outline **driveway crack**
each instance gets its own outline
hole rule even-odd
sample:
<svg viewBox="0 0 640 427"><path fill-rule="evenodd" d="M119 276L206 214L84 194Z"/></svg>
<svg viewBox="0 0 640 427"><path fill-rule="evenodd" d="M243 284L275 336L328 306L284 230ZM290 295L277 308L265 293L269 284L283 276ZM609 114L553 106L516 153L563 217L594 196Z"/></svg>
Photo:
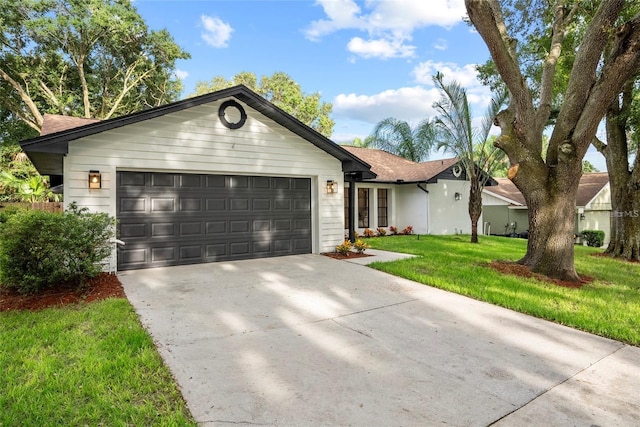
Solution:
<svg viewBox="0 0 640 427"><path fill-rule="evenodd" d="M603 360L613 355L628 346L625 345L622 345L622 346L611 352L603 356L597 360L581 369L574 374L561 381L557 383L551 387L539 393L522 405L510 411L486 426L492 426L535 401L542 396L571 380L593 366L597 364Z"/></svg>
<svg viewBox="0 0 640 427"><path fill-rule="evenodd" d="M320 321L330 320L334 323L343 328L357 333L372 339L375 338L371 335L358 329L352 328L348 326L337 321L339 319L347 317L358 314L364 313L381 309L400 305L416 301L418 300L416 299L409 300L391 304L375 307L351 313L338 316L333 318L322 320Z"/></svg>

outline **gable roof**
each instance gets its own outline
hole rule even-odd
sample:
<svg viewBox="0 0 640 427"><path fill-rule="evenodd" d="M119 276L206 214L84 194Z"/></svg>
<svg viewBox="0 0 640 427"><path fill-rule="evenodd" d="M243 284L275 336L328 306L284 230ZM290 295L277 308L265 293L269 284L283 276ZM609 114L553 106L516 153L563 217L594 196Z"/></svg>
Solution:
<svg viewBox="0 0 640 427"><path fill-rule="evenodd" d="M65 116L48 117L51 122L42 128L46 131L38 137L20 142L21 146L30 158L40 173L50 175L62 175L62 158L68 151L68 142L102 132L184 110L193 107L231 97L235 98L286 128L341 161L343 172L354 175L357 179L374 178L375 174L371 172L369 165L340 146L252 91L242 84L230 88L160 106L123 116L104 120L70 118Z"/></svg>
<svg viewBox="0 0 640 427"><path fill-rule="evenodd" d="M576 197L576 207L583 207L589 204L605 186L609 181L608 172L599 172L597 173L591 173L583 174L580 180ZM503 199L516 206L526 206L526 202L522 194L509 178L494 178L499 185L488 188L484 188L486 192Z"/></svg>
<svg viewBox="0 0 640 427"><path fill-rule="evenodd" d="M404 158L379 149L367 148L351 146L344 146L344 148L370 165L372 170L377 176L376 178L368 181L390 183L435 183L439 179L461 179L453 175L452 168L459 163L459 158L453 158L429 161L417 163ZM495 185L493 180L489 179L486 185ZM464 172L462 176L464 179Z"/></svg>
<svg viewBox="0 0 640 427"><path fill-rule="evenodd" d="M490 188L486 188L483 190L506 201L515 206L526 206L526 202L522 194L512 181L507 178L494 178L498 185Z"/></svg>

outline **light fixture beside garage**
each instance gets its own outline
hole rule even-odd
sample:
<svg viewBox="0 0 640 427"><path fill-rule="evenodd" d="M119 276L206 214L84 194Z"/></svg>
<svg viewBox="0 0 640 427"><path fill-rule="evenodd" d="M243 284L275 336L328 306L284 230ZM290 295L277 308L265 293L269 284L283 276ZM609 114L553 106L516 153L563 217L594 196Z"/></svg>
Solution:
<svg viewBox="0 0 640 427"><path fill-rule="evenodd" d="M454 195L454 197L455 201L459 201L462 200L462 194L458 192L457 191Z"/></svg>
<svg viewBox="0 0 640 427"><path fill-rule="evenodd" d="M101 187L101 175L100 171L96 170L91 170L89 171L88 180L88 185L89 189L100 189Z"/></svg>
<svg viewBox="0 0 640 427"><path fill-rule="evenodd" d="M241 128L245 123L247 118L247 114L241 104L240 104L234 100L229 100L222 103L219 108L218 113L219 118L222 124L226 127L232 130Z"/></svg>
<svg viewBox="0 0 640 427"><path fill-rule="evenodd" d="M338 189L338 185L336 181L331 180L327 180L326 185L326 190L327 194L337 193Z"/></svg>

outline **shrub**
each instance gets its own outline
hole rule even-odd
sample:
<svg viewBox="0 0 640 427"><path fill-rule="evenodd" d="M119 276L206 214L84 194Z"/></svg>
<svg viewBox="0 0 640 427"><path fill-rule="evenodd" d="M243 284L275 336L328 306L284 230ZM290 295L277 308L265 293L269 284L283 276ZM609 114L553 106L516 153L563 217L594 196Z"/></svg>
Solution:
<svg viewBox="0 0 640 427"><path fill-rule="evenodd" d="M10 217L20 212L21 210L19 207L15 206L8 206L0 211L0 224L3 224L7 222Z"/></svg>
<svg viewBox="0 0 640 427"><path fill-rule="evenodd" d="M110 238L114 236L115 220L103 213L97 214L87 213L86 209L79 210L72 204L66 213L55 213L33 210L23 211L11 216L0 230L0 283L7 288L13 288L22 293L33 293L65 283L80 287L90 278L101 272L100 262L111 254Z"/></svg>
<svg viewBox="0 0 640 427"><path fill-rule="evenodd" d="M409 235L413 234L413 227L409 225L404 229L402 230L401 234L404 235Z"/></svg>
<svg viewBox="0 0 640 427"><path fill-rule="evenodd" d="M605 235L604 231L598 230L582 230L582 236L586 241L588 246L595 247L601 247L603 244Z"/></svg>
<svg viewBox="0 0 640 427"><path fill-rule="evenodd" d="M368 228L366 228L363 233L363 236L368 238L373 237L375 237L375 232L372 230Z"/></svg>
<svg viewBox="0 0 640 427"><path fill-rule="evenodd" d="M364 253L366 249L368 249L370 246L366 243L363 240L359 239L353 244L353 246L359 254L360 253Z"/></svg>
<svg viewBox="0 0 640 427"><path fill-rule="evenodd" d="M382 228L383 227L378 227L377 230L376 230L379 236L385 236L387 232L386 229Z"/></svg>
<svg viewBox="0 0 640 427"><path fill-rule="evenodd" d="M398 233L398 229L396 227L392 226L390 226L389 229L391 235L397 235Z"/></svg>
<svg viewBox="0 0 640 427"><path fill-rule="evenodd" d="M341 244L336 246L336 251L344 255L347 255L350 251L352 247L352 242L347 239Z"/></svg>

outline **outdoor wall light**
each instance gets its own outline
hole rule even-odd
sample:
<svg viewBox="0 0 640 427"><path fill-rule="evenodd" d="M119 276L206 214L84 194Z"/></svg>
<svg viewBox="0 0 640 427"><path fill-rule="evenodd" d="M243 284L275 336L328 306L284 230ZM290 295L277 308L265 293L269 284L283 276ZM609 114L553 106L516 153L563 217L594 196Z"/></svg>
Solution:
<svg viewBox="0 0 640 427"><path fill-rule="evenodd" d="M457 192L454 195L454 197L455 201L459 201L462 200L462 196L461 193Z"/></svg>
<svg viewBox="0 0 640 427"><path fill-rule="evenodd" d="M88 180L88 185L89 189L100 189L101 187L101 175L100 171L96 170L91 170L89 171Z"/></svg>
<svg viewBox="0 0 640 427"><path fill-rule="evenodd" d="M338 185L336 181L331 180L327 180L326 185L326 190L327 194L337 193L338 189Z"/></svg>
<svg viewBox="0 0 640 427"><path fill-rule="evenodd" d="M579 219L581 220L585 220L586 218L584 213L580 213L579 215Z"/></svg>

